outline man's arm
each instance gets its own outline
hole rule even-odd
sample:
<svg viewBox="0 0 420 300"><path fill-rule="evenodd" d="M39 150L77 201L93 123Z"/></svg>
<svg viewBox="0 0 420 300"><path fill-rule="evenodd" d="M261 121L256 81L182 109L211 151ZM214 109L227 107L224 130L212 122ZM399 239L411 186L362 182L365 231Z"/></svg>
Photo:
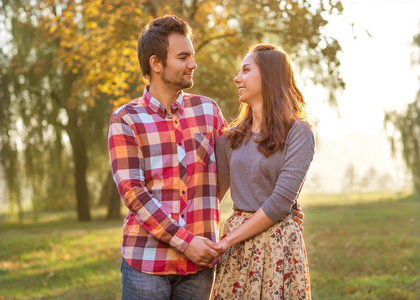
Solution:
<svg viewBox="0 0 420 300"><path fill-rule="evenodd" d="M144 169L142 165L143 154L142 153L134 132L126 120L118 115L113 113L110 121L109 136L108 142L112 173L120 194L125 204L130 211L134 212L136 218L142 227L159 240L166 243L184 253L192 241L195 240L186 255L195 263L207 261L208 255L214 254L210 246L206 246L198 257L190 255L191 250L195 249L198 242L194 235L183 227L179 225L163 207L161 203L148 191L145 184Z"/></svg>

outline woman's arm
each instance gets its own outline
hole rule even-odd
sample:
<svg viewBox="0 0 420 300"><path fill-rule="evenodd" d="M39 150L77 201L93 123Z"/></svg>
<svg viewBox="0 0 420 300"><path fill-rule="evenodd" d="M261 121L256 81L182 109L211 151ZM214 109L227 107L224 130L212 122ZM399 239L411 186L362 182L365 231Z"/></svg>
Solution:
<svg viewBox="0 0 420 300"><path fill-rule="evenodd" d="M230 159L230 143L225 134L223 134L217 141L215 144L215 148L217 168L217 182L219 202L222 202L223 199L230 186L230 167L229 163Z"/></svg>
<svg viewBox="0 0 420 300"><path fill-rule="evenodd" d="M315 148L314 134L310 125L303 121L297 120L289 132L286 140L284 161L281 167L277 181L271 196L267 198L261 206L265 213L273 222L277 222L284 218L291 210L292 206L297 200L306 177L311 163L313 159Z"/></svg>
<svg viewBox="0 0 420 300"><path fill-rule="evenodd" d="M252 237L253 236L262 232L270 227L275 224L265 213L260 207L252 217L238 227L232 232L222 240L215 244L223 248L217 252L222 254L230 247L236 244Z"/></svg>
<svg viewBox="0 0 420 300"><path fill-rule="evenodd" d="M250 219L238 227L223 240L218 245L223 247L222 252L226 251L229 247L262 232L282 219L286 214L290 212L291 207L298 197L314 154L314 137L310 125L303 123L296 125L289 133L285 156L285 160L275 187L272 194L255 213ZM294 218L301 228L301 223Z"/></svg>

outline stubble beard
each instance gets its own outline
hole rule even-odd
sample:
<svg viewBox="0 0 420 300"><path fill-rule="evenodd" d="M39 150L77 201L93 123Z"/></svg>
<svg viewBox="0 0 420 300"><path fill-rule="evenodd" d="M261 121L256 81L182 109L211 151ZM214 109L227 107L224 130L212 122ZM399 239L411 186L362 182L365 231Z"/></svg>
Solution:
<svg viewBox="0 0 420 300"><path fill-rule="evenodd" d="M179 81L175 79L170 78L167 73L165 68L162 74L162 80L165 84L173 86L182 90L184 89L191 88L193 85L193 80L185 80L182 76L181 79ZM172 77L177 77L175 76L174 76Z"/></svg>

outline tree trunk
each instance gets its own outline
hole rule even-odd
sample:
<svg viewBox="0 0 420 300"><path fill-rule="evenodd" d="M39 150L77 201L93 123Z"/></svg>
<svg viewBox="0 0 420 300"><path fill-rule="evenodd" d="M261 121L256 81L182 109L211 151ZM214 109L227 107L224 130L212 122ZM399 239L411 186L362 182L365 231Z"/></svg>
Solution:
<svg viewBox="0 0 420 300"><path fill-rule="evenodd" d="M87 183L86 174L88 164L88 160L87 155L85 142L80 128L75 123L70 121L67 130L70 140L71 145L73 150L74 168L74 172L76 188L77 208L77 215L79 221L91 221L91 217L89 207L89 197L90 197Z"/></svg>
<svg viewBox="0 0 420 300"><path fill-rule="evenodd" d="M106 220L117 220L121 219L120 206L121 201L119 193L112 176L112 172L109 172L107 177L104 183L102 188L101 197L99 200L99 205L107 205L108 210Z"/></svg>
<svg viewBox="0 0 420 300"><path fill-rule="evenodd" d="M120 220L121 218L121 214L120 209L121 211L120 203L121 205L121 200L120 195L116 186L114 182L112 180L112 193L110 194L109 201L107 217L107 220Z"/></svg>

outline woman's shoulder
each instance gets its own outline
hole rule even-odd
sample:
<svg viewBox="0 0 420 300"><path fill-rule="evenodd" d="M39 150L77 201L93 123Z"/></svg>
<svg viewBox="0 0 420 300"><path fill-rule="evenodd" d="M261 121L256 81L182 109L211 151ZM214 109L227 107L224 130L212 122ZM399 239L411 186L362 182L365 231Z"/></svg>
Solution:
<svg viewBox="0 0 420 300"><path fill-rule="evenodd" d="M232 126L234 127L231 127L224 129L224 131L221 137L225 138L223 139L228 139L228 137L232 135L235 131L236 130L236 126Z"/></svg>
<svg viewBox="0 0 420 300"><path fill-rule="evenodd" d="M313 133L313 127L311 123L307 120L303 119L297 119L295 120L294 120L293 124L290 130L290 131L297 132L305 132L314 134Z"/></svg>
<svg viewBox="0 0 420 300"><path fill-rule="evenodd" d="M314 130L312 125L309 121L302 119L296 119L293 123L293 124L289 132L287 137L287 141L296 140L302 139L305 140L309 139L314 140Z"/></svg>
<svg viewBox="0 0 420 300"><path fill-rule="evenodd" d="M234 133L236 126L232 127L231 127L225 130L221 136L219 138L216 143L219 148L223 147L224 148L230 148L227 146L230 146L230 138L233 133Z"/></svg>
<svg viewBox="0 0 420 300"><path fill-rule="evenodd" d="M237 126L235 125L230 127L224 132L226 133L227 132L231 132L232 133L236 130Z"/></svg>

